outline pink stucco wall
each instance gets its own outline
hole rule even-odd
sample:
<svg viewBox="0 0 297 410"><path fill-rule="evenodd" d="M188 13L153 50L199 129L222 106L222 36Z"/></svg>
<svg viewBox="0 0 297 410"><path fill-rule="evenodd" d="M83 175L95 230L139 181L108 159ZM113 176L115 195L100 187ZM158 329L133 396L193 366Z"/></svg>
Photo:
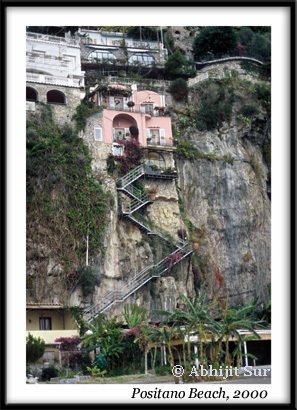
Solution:
<svg viewBox="0 0 297 410"><path fill-rule="evenodd" d="M132 125L137 125L139 132L139 143L143 146L147 146L146 134L148 129L154 129L165 130L161 132L164 136L163 143L167 145L172 145L172 138L171 117L155 116L139 112L140 110L140 105L144 103L152 103L156 106L160 107L164 107L164 97L152 91L137 91L133 93L131 100L135 102L134 112L121 111L113 109L103 109L103 134L104 142L108 144L113 143L113 127L124 128L128 128Z"/></svg>

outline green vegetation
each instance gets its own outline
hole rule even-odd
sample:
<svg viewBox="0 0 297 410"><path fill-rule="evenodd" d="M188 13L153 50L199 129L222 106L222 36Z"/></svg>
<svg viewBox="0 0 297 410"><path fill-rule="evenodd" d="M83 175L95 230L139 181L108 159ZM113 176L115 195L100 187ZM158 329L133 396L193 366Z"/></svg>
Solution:
<svg viewBox="0 0 297 410"><path fill-rule="evenodd" d="M26 362L29 363L34 363L40 358L41 358L45 350L45 341L42 339L38 337L38 338L33 337L33 335L29 333L29 334L26 339Z"/></svg>
<svg viewBox="0 0 297 410"><path fill-rule="evenodd" d="M98 267L94 266L84 266L79 269L78 270L78 280L77 285L80 285L82 289L83 293L84 296L88 296L94 292L95 286L99 286L100 282L100 275L98 271Z"/></svg>
<svg viewBox="0 0 297 410"><path fill-rule="evenodd" d="M208 54L214 55L219 54L224 54L235 51L237 43L236 33L234 28L230 26L225 27L223 26L213 26L211 27L204 27L195 38L193 44L193 49L195 58L199 61L199 58Z"/></svg>
<svg viewBox="0 0 297 410"><path fill-rule="evenodd" d="M83 264L83 257L88 249L89 257L93 257L103 250L103 240L107 219L108 208L112 202L110 194L105 192L100 181L92 176L90 152L76 132L68 126L60 127L52 120L50 111L47 106L39 117L27 121L27 237L52 248L63 264L63 269L68 281L67 286L74 286L77 268Z"/></svg>
<svg viewBox="0 0 297 410"><path fill-rule="evenodd" d="M214 26L210 27L203 27L195 38L193 44L194 56L197 61L209 60L226 56L236 55L253 57L265 62L269 62L271 57L271 32L270 27L235 27Z"/></svg>
<svg viewBox="0 0 297 410"><path fill-rule="evenodd" d="M177 49L174 53L169 56L165 64L165 73L170 76L173 75L195 75L195 70L192 65L189 61L181 51L180 49Z"/></svg>
<svg viewBox="0 0 297 410"><path fill-rule="evenodd" d="M94 113L102 111L102 107L96 106L95 107L92 103L88 102L81 101L80 105L77 106L76 111L72 118L76 123L76 130L79 131L83 130L86 126L87 118Z"/></svg>
<svg viewBox="0 0 297 410"><path fill-rule="evenodd" d="M188 92L188 88L187 81L181 78L178 78L172 82L169 88L169 92L170 92L175 100L179 102L181 101L185 101L187 100Z"/></svg>

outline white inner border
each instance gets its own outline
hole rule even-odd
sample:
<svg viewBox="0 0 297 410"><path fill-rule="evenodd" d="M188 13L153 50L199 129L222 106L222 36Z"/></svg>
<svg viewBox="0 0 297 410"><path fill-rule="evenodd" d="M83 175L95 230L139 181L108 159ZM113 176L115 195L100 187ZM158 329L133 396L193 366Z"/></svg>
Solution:
<svg viewBox="0 0 297 410"><path fill-rule="evenodd" d="M289 399L289 316L289 181L290 103L289 96L290 88L289 79L290 57L290 9L285 7L225 7L210 8L190 7L186 8L172 7L153 8L125 7L120 8L46 7L7 7L7 112L8 118L7 151L7 228L7 280L8 284L7 351L7 404L20 403L139 403L157 402L152 400L131 399L133 385L25 385L25 242L25 114L25 26L47 26L54 25L71 26L124 25L147 24L175 26L201 25L272 26L272 203L272 305L273 309L272 378L272 385L222 385L231 398L234 389L268 390L268 397L264 400L245 400L246 403L287 403ZM164 390L172 389L189 391L191 385L157 385ZM211 390L218 389L219 385L195 384L199 390ZM173 402L197 404L197 400L184 399L177 401L166 400L166 403ZM154 390L156 385L138 385L141 389ZM215 403L226 402L225 400L200 400L199 402ZM229 403L236 402L230 398Z"/></svg>

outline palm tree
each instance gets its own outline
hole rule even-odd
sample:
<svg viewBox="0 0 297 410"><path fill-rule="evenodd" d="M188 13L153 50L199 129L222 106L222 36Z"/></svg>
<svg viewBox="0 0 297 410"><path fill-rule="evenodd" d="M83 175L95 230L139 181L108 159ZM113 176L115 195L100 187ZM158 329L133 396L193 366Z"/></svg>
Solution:
<svg viewBox="0 0 297 410"><path fill-rule="evenodd" d="M232 338L236 337L237 343L239 346L244 342L244 338L240 332L240 330L246 330L250 331L255 338L260 338L258 334L255 330L256 327L261 327L260 322L255 319L253 315L255 311L255 307L253 303L250 303L244 306L235 308L236 307L231 307L227 304L221 312L219 323L218 321L220 336L217 342L221 345L222 342L225 342L225 365L231 365L231 358L229 350L229 343L230 337Z"/></svg>
<svg viewBox="0 0 297 410"><path fill-rule="evenodd" d="M198 356L200 364L206 363L205 350L207 342L211 334L218 334L219 327L215 319L215 315L216 311L214 303L213 303L208 300L206 292L201 291L193 300L184 295L182 298L184 306L174 312L159 311L158 313L168 317L168 321L178 325L184 333L182 338L183 342L183 358L185 366L187 364L192 365L193 357L191 350L191 344L193 337L197 336L198 340L199 351Z"/></svg>

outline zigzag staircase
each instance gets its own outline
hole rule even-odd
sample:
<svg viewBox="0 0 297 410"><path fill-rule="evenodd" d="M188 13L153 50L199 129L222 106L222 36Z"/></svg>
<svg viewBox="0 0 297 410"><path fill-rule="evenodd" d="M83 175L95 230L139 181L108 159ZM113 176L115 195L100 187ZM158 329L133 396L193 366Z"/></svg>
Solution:
<svg viewBox="0 0 297 410"><path fill-rule="evenodd" d="M99 303L89 308L84 310L84 316L85 320L90 321L96 318L99 314L104 312L116 303L121 303L154 277L159 277L193 252L192 248L189 243L179 239L175 246L176 250L157 263L145 268L134 277L130 282L118 289L113 290L104 295ZM138 220L133 214L152 203L147 194L143 192L132 184L143 176L156 179L173 179L176 175L162 174L150 169L144 165L140 165L129 172L117 181L117 190L126 195L130 200L128 204L124 204L120 201L120 210L121 216L128 220L148 235L156 235L165 240L168 240L161 234L152 230L141 221Z"/></svg>

